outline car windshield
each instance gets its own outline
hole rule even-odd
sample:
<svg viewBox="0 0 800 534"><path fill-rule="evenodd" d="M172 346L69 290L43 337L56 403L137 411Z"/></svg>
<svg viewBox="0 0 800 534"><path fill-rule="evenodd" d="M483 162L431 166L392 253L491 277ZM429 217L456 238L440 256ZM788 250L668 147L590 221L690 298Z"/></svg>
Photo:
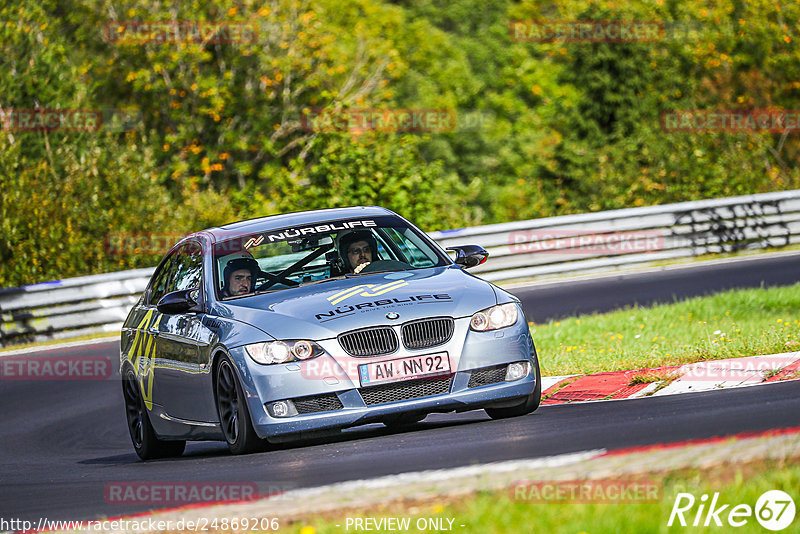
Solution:
<svg viewBox="0 0 800 534"><path fill-rule="evenodd" d="M278 229L243 236L217 243L214 250L219 295L222 299L247 296L268 291L275 291L347 277L365 276L379 272L421 269L448 264L447 256L436 250L429 239L400 218L389 216L336 220Z"/></svg>

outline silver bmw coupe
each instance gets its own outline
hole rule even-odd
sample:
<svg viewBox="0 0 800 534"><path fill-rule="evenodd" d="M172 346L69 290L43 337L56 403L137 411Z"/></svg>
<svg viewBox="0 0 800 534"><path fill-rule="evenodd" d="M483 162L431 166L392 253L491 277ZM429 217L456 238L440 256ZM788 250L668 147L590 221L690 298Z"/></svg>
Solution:
<svg viewBox="0 0 800 534"><path fill-rule="evenodd" d="M143 459L181 455L187 440L225 440L233 454L255 451L272 443L374 422L392 426L414 424L431 413L483 409L493 418L520 416L538 409L541 394L540 373L535 347L519 300L507 292L465 271L486 261L488 253L477 245L450 247L453 259L422 231L397 214L379 207L354 207L287 214L245 221L190 234L177 243L158 265L146 289L124 323L121 338L121 374L128 427L135 451Z"/></svg>

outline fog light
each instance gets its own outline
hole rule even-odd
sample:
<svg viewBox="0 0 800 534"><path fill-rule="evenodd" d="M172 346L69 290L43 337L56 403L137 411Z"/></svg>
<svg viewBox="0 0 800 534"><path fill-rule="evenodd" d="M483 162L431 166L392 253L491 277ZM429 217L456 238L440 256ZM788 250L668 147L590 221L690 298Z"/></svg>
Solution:
<svg viewBox="0 0 800 534"><path fill-rule="evenodd" d="M284 400L280 401L275 401L266 405L271 416L276 417L290 417L298 415L297 409L295 408L294 403L290 400Z"/></svg>
<svg viewBox="0 0 800 534"><path fill-rule="evenodd" d="M528 375L529 369L529 364L526 362L517 362L508 365L505 378L505 381L514 381L523 378Z"/></svg>
<svg viewBox="0 0 800 534"><path fill-rule="evenodd" d="M284 401L279 401L272 404L273 412L277 417L284 417L289 413L288 404Z"/></svg>

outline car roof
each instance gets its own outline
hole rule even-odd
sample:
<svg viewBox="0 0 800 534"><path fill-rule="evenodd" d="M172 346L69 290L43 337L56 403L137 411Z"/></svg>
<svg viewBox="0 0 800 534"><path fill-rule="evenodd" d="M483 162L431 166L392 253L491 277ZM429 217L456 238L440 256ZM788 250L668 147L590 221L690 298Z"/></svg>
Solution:
<svg viewBox="0 0 800 534"><path fill-rule="evenodd" d="M298 226L356 217L366 217L392 215L397 215L388 209L377 206L358 206L352 207L326 209L283 214L241 221L205 230L201 233L211 234L215 242L239 236L287 227Z"/></svg>

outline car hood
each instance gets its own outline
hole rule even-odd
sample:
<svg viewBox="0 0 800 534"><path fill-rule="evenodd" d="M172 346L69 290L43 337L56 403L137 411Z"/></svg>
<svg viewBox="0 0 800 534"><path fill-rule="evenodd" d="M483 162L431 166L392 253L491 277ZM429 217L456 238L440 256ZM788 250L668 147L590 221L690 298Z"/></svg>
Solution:
<svg viewBox="0 0 800 534"><path fill-rule="evenodd" d="M491 284L467 273L455 266L377 274L327 282L262 294L218 304L218 315L231 317L257 327L277 339L305 339L320 340L334 337L343 332L363 327L384 324L400 324L411 320L437 316L465 317L497 303L496 296ZM398 317L390 319L395 313Z"/></svg>

